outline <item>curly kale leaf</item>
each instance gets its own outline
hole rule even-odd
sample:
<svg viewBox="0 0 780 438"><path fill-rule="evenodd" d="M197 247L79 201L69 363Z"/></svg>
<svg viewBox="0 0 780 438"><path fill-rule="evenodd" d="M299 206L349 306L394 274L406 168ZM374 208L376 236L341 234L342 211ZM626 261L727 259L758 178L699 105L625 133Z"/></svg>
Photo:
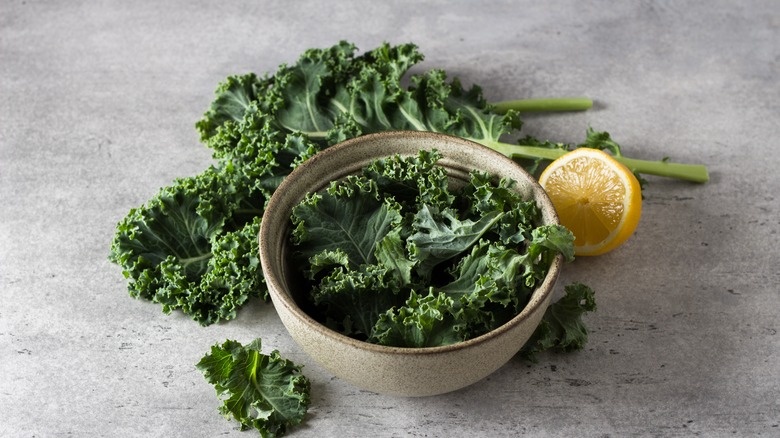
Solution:
<svg viewBox="0 0 780 438"><path fill-rule="evenodd" d="M495 211L504 212L497 225L497 232L501 241L507 245L513 245L520 244L530 238L529 231L534 228L536 222L540 216L540 210L535 202L525 198L513 188L515 182L502 178L495 182L487 172L473 171L470 176L470 182L461 190L460 205L467 217L476 217Z"/></svg>
<svg viewBox="0 0 780 438"><path fill-rule="evenodd" d="M534 260L541 257L541 262L548 265L557 253L562 254L567 261L574 261L574 256L573 243L574 237L570 230L563 226L551 224L540 226L532 230L530 244L527 250L529 259Z"/></svg>
<svg viewBox="0 0 780 438"><path fill-rule="evenodd" d="M437 290L453 298L462 320L466 323L472 337L485 333L505 323L524 308L534 290L541 284L549 269L552 260L561 250L568 251L568 247L573 245L573 238L568 230L562 227L543 226L532 231L533 238L528 244L525 252L520 252L499 242L482 241L474 246L470 254L460 260L451 272L455 279Z"/></svg>
<svg viewBox="0 0 780 438"><path fill-rule="evenodd" d="M350 69L356 48L351 44L342 42L334 46L326 49L309 49L303 53L296 64L277 73L275 80L275 89L281 100L281 108L277 115L277 121L281 126L290 131L299 131L323 136L333 125L334 115L330 113L325 105L325 99L334 86L342 86L342 72L347 73Z"/></svg>
<svg viewBox="0 0 780 438"><path fill-rule="evenodd" d="M578 283L573 283L565 287L565 295L548 307L540 324L521 350L521 354L529 360L535 361L538 353L549 350L563 352L580 351L588 341L588 331L582 320L582 315L596 310L596 304L593 290L584 284Z"/></svg>
<svg viewBox="0 0 780 438"><path fill-rule="evenodd" d="M224 82L220 83L215 91L216 97L201 120L196 123L196 127L201 136L201 141L206 141L217 133L218 129L230 121L241 121L249 108L273 82L269 77L258 78L255 72L240 76L236 75L228 77Z"/></svg>
<svg viewBox="0 0 780 438"><path fill-rule="evenodd" d="M449 178L446 171L443 167L436 165L437 161L441 159L441 154L437 150L430 151L422 150L415 156L408 156L394 155L382 160L376 160L369 164L363 171L363 175L368 179L376 183L378 193L385 197L390 197L401 204L405 211L416 211L419 206L425 204L438 208L446 208L453 203L454 197L449 191Z"/></svg>
<svg viewBox="0 0 780 438"><path fill-rule="evenodd" d="M131 295L160 303L165 313L180 310L204 326L234 318L238 308L254 297L268 298L257 256L257 235L265 203L284 177L303 161L318 151L319 146L300 135L280 133L271 129L263 121L253 103L240 121L226 122L209 140L220 163L193 177L177 179L172 185L162 188L157 195L142 206L134 209L118 224L109 259L122 267Z"/></svg>
<svg viewBox="0 0 780 438"><path fill-rule="evenodd" d="M252 220L236 231L226 233L214 240L209 268L197 288L197 294L191 294L184 312L206 325L222 320L230 320L236 317L238 309L254 296L269 302L269 298L259 259L259 244L257 239L261 222L261 216L255 216Z"/></svg>
<svg viewBox="0 0 780 438"><path fill-rule="evenodd" d="M283 65L266 81L271 83L262 95L255 96L259 106L278 130L289 133L297 132L319 141L329 139L328 144L358 135L362 132L373 132L400 127L388 123L384 118L384 111L377 111L376 105L382 105L382 100L374 97L383 94L383 87L361 84L362 80L377 81L386 84L392 89L399 88L402 78L410 67L421 60L422 56L413 43L393 46L386 43L359 56L353 44L343 41L331 47L322 49L316 48L305 50L293 65ZM209 111L198 127L202 130L209 126L214 118ZM368 131L351 122L357 119L376 128Z"/></svg>
<svg viewBox="0 0 780 438"><path fill-rule="evenodd" d="M463 323L471 338L487 332L511 319L526 303L530 293L516 277L520 272L519 261L516 252L493 242L483 240L473 247L470 253L464 257L449 271L455 280L435 290L453 299L453 311Z"/></svg>
<svg viewBox="0 0 780 438"><path fill-rule="evenodd" d="M374 253L378 263L386 268L393 274L401 287L406 287L412 283L412 274L415 264L411 259L407 251L404 235L408 234L404 227L396 227L387 234L378 242Z"/></svg>
<svg viewBox="0 0 780 438"><path fill-rule="evenodd" d="M307 259L325 250L341 250L347 255L351 269L364 264L374 263L376 259L375 252L378 242L401 222L402 217L399 204L378 199L375 184L368 182L364 184L362 178L350 178L345 182L332 184L326 192L310 194L292 210L294 228L293 235L297 256Z"/></svg>
<svg viewBox="0 0 780 438"><path fill-rule="evenodd" d="M473 245L499 221L503 213L496 211L485 214L475 221L470 219L460 219L455 210L448 208L441 211L424 204L414 217L413 228L416 232L408 238L408 245L411 259L417 263L417 272L424 278L430 278L433 268L440 263L461 254Z"/></svg>
<svg viewBox="0 0 780 438"><path fill-rule="evenodd" d="M330 133L331 137L343 139L352 136L390 130L413 130L438 132L462 137L485 144L497 143L501 135L519 127L519 120L514 112L510 111L505 114L491 112L490 107L482 97L481 90L477 86L465 91L457 79L448 82L446 73L440 70L433 70L410 77L411 86L403 87L399 77L381 75L367 66L352 80L347 88L339 91L330 101L331 114L336 118Z"/></svg>
<svg viewBox="0 0 780 438"><path fill-rule="evenodd" d="M259 79L252 75L230 78L217 89L217 98L197 126L203 139L207 140L225 126L241 120L246 112L252 111L252 102L275 129L284 133L300 133L313 140L330 144L363 134L392 130L416 130L442 132L482 142L497 142L500 136L521 126L515 112L498 113L485 101L478 86L465 90L457 79L448 80L445 71L433 70L410 77L411 87L402 85L409 68L422 60L423 56L414 44L390 45L386 43L359 56L353 44L343 41L329 48L306 50L293 65L281 65L274 75Z"/></svg>
<svg viewBox="0 0 780 438"><path fill-rule="evenodd" d="M454 305L453 299L442 293L436 294L432 292L422 297L412 290L404 306L390 308L380 316L375 325L369 342L391 346L420 348L447 345L463 341L466 337L464 325L452 312Z"/></svg>
<svg viewBox="0 0 780 438"><path fill-rule="evenodd" d="M310 402L310 382L301 372L301 367L281 357L277 350L268 355L261 353L261 342L259 338L244 346L237 341L229 340L211 347L210 353L206 355L195 365L203 374L206 381L214 385L218 397L222 403L218 411L227 418L232 417L241 424L242 431L254 427L262 437L276 437L284 435L291 427L298 425L303 421Z"/></svg>
<svg viewBox="0 0 780 438"><path fill-rule="evenodd" d="M112 242L109 259L122 267L124 276L129 279L128 289L131 296L161 303L164 313L179 309L203 325L234 318L237 308L253 296L267 297L258 263L256 237L260 223L258 213L262 211L263 198L242 183L242 177L229 167L219 169L212 167L200 175L176 180L173 185L161 189L157 195L141 207L133 209L117 226L117 231Z"/></svg>
<svg viewBox="0 0 780 438"><path fill-rule="evenodd" d="M403 303L403 297L400 293L401 287L393 273L379 265L364 265L353 270L342 267L337 267L327 276L321 279L311 292L313 303L327 316L325 322L329 326L345 334L355 337L364 339L371 334L374 326L382 313L387 309Z"/></svg>
<svg viewBox="0 0 780 438"><path fill-rule="evenodd" d="M380 313L387 308L403 302L394 296L400 287L409 283L411 267L394 258L403 253L404 247L400 243L400 225L403 218L400 205L389 198L379 198L375 182L359 176L354 176L330 185L326 192L310 194L292 210L293 231L292 236L295 249L293 258L308 262L304 273L311 280L318 282L312 292L312 300L328 317L326 322L346 333L368 336Z"/></svg>
<svg viewBox="0 0 780 438"><path fill-rule="evenodd" d="M228 122L214 135L207 142L214 152L214 157L224 163L229 163L244 176L246 183L251 185L253 189L260 190L267 199L288 174L298 165L319 151L321 147L303 135L279 131L265 113L253 102L240 120Z"/></svg>

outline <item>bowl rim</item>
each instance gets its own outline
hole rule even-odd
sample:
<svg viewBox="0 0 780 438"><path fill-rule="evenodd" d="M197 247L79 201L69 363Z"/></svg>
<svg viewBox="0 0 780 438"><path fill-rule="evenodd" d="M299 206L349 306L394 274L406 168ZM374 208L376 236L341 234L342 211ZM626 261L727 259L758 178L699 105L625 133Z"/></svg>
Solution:
<svg viewBox="0 0 780 438"><path fill-rule="evenodd" d="M505 155L476 142L448 134L425 131L412 131L394 130L362 135L330 146L301 163L283 180L266 205L258 236L260 261L265 281L268 285L269 295L274 305L282 305L299 320L322 335L335 341L344 343L354 348L389 355L410 355L421 356L441 354L470 348L487 342L500 336L520 324L546 302L546 296L552 294L563 263L563 256L560 252L554 257L542 283L532 292L530 300L517 315L502 325L486 333L467 340L442 346L428 347L402 347L381 345L359 340L343 334L329 328L315 319L303 310L289 293L277 292L285 290L275 276L267 276L265 272L273 272L270 268L271 251L267 243L271 231L265 219L279 209L278 205L288 186L295 183L295 175L306 172L308 168L317 165L321 157L341 153L355 144L384 138L401 139L411 137L422 137L457 143L478 149L482 153L487 154L514 167L526 175L538 202L545 203L552 224L560 224L558 216L548 196L536 179L517 163ZM285 228L285 235L289 230L289 223ZM389 152L387 156L393 156L394 152ZM541 290L542 296L535 296Z"/></svg>

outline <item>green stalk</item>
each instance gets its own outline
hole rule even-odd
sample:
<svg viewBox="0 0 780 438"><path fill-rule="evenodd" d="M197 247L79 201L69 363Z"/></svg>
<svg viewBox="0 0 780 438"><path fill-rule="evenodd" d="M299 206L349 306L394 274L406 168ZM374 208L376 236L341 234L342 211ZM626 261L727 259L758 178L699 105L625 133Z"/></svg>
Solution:
<svg viewBox="0 0 780 438"><path fill-rule="evenodd" d="M186 258L180 258L179 261L183 266L187 266L187 265L205 260L213 256L212 252L208 252L197 256Z"/></svg>
<svg viewBox="0 0 780 438"><path fill-rule="evenodd" d="M633 171L644 174L680 179L700 183L706 183L709 179L707 168L703 165L698 165L675 163L664 161L653 161L614 156L614 158ZM539 159L553 160L569 152L564 150L525 145L517 145L481 139L471 139L512 158Z"/></svg>
<svg viewBox="0 0 780 438"><path fill-rule="evenodd" d="M523 113L528 112L576 111L582 111L592 108L593 102L591 99L583 97L578 97L574 98L554 98L532 99L511 100L494 103L492 105L495 112L503 114L510 110L512 110Z"/></svg>

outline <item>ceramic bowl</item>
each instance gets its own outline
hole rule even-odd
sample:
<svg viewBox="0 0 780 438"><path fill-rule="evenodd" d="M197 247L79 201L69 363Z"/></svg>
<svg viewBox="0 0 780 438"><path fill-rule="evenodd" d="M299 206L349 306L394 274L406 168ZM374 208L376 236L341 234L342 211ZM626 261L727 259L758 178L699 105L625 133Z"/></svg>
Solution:
<svg viewBox="0 0 780 438"><path fill-rule="evenodd" d="M453 345L425 348L403 348L383 346L356 340L329 329L303 311L296 299L308 292L294 289L296 272L288 265L287 258L291 210L307 193L322 190L332 181L357 173L371 161L396 154L415 155L422 149L436 149L444 156L438 163L446 168L452 181L465 183L471 170L480 169L498 177L507 177L516 181L515 189L528 199L535 199L540 207L544 224L558 223L558 218L548 197L536 181L517 164L503 155L478 144L459 138L435 133L395 131L363 136L333 146L312 157L294 170L275 192L266 207L259 236L261 264L272 301L281 320L291 336L312 359L335 376L356 386L373 392L402 396L429 396L457 390L477 382L494 372L510 360L529 338L539 323L550 302L554 285L562 265L562 256L556 257L546 277L522 312L502 326L481 336Z"/></svg>

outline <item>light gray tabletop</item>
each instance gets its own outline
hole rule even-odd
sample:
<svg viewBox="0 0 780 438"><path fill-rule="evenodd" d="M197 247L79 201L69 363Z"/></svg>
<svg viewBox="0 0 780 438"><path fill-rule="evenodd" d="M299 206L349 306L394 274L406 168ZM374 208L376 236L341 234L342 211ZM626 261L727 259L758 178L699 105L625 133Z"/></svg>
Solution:
<svg viewBox="0 0 780 438"><path fill-rule="evenodd" d="M312 402L304 425L291 431L295 437L476 436L780 436L780 275L777 267L780 244L780 142L780 1L582 1L196 2L72 2L4 0L0 18L0 437L127 437L256 436L219 416L214 390L193 366L211 346L228 338L246 342L261 336L265 346L300 364L312 382ZM163 315L158 305L129 298L121 270L106 259L117 221L177 177L195 175L214 161L193 127L212 99L217 84L230 74L271 72L309 47L328 47L344 38L366 51L383 43L416 43L427 58L413 72L439 67L468 84L481 84L489 100L559 96L589 96L597 102L590 112L526 116L526 133L556 141L579 142L588 126L610 132L628 156L707 164L712 180L702 185L649 176L639 230L621 249L597 258L580 258L566 266L559 285L581 280L595 289L599 309L586 317L591 340L583 352L545 355L534 365L517 358L483 381L455 393L420 399L395 398L362 391L331 376L302 353L283 328L272 306L256 301L241 310L236 320L203 328L182 314Z"/></svg>

